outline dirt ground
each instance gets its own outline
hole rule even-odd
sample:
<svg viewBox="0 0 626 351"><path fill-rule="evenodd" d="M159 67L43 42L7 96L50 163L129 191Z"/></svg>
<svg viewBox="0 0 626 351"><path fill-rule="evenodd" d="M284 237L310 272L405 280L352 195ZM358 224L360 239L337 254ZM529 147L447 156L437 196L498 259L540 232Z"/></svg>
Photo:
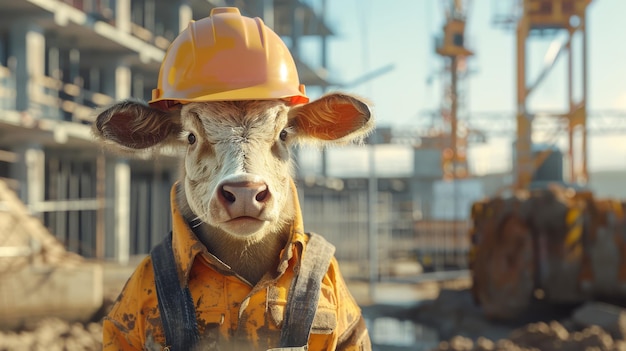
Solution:
<svg viewBox="0 0 626 351"><path fill-rule="evenodd" d="M546 351L557 350L580 351L626 350L626 314L618 311L612 327L587 326L575 321L571 316L580 306L552 306L538 302L518 321L506 323L489 321L484 318L479 308L473 303L468 289L462 285L443 286L433 299L410 305L394 305L382 303L363 305L363 312L368 321L383 321L387 323L370 324L370 330L375 350L453 350L476 351L533 350ZM53 318L45 319L16 331L0 331L0 351L27 350L87 350L101 350L102 327L99 322L115 296L107 296L105 307L95 315L89 323L71 323ZM387 337L386 342L376 342ZM398 338L395 343L388 338ZM432 286L425 288L432 292Z"/></svg>
<svg viewBox="0 0 626 351"><path fill-rule="evenodd" d="M0 351L74 351L91 351L102 350L102 326L101 322L102 318L112 305L114 297L108 295L104 300L102 308L86 323L70 322L52 317L43 319L29 325L24 325L20 330L6 331L0 330Z"/></svg>
<svg viewBox="0 0 626 351"><path fill-rule="evenodd" d="M452 291L444 290L438 299L432 303L421 306L411 313L415 322L433 327L438 331L441 342L435 350L481 351L485 350L538 350L542 351L563 350L573 351L584 350L626 350L626 343L622 323L609 324L604 328L573 319L573 314L580 310L580 306L555 306L538 301L518 320L505 323L486 320L478 307L473 304L468 290Z"/></svg>
<svg viewBox="0 0 626 351"><path fill-rule="evenodd" d="M391 342L384 344L377 343L375 330L370 329L373 339L375 350L439 350L480 351L530 350L545 351L583 351L626 350L626 311L621 307L600 302L591 302L580 305L557 306L541 301L535 301L525 314L515 321L502 322L487 320L475 304L467 287L448 287L440 290L437 298L409 307L389 305L372 305L363 307L364 314L371 319L382 318L392 318L402 321L409 321L416 327L413 345L396 346Z"/></svg>
<svg viewBox="0 0 626 351"><path fill-rule="evenodd" d="M81 323L68 323L62 320L54 318L50 318L42 320L35 325L18 331L12 332L5 331L0 333L0 350L4 351L23 350L47 350L51 351L72 350L102 350L101 342L102 328L100 323L94 322L85 324Z"/></svg>

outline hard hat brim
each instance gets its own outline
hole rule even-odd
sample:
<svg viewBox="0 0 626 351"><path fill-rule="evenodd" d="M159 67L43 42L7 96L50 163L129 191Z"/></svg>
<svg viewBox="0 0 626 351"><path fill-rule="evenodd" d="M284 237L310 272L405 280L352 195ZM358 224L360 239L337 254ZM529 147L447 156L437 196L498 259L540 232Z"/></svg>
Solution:
<svg viewBox="0 0 626 351"><path fill-rule="evenodd" d="M148 103L152 106L163 108L164 107L168 108L178 104L185 104L194 102L228 101L251 100L267 100L280 99L288 101L290 105L303 104L309 102L309 98L304 94L297 90L273 90L271 96L267 95L268 89L267 85L250 87L219 92L200 96L192 97L187 96L183 91L179 96L172 96L173 94L165 98L154 98ZM156 89L153 90L153 96L157 94ZM302 90L305 90L302 85Z"/></svg>

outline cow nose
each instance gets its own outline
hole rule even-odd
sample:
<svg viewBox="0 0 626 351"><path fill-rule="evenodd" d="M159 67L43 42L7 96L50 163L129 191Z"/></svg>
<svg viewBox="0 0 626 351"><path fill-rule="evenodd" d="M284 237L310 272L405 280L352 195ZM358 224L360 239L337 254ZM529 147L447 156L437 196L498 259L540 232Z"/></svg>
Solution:
<svg viewBox="0 0 626 351"><path fill-rule="evenodd" d="M222 184L219 192L222 202L227 206L231 207L235 205L239 205L244 207L257 207L268 201L270 194L267 184L263 182L235 182L233 183L228 183Z"/></svg>

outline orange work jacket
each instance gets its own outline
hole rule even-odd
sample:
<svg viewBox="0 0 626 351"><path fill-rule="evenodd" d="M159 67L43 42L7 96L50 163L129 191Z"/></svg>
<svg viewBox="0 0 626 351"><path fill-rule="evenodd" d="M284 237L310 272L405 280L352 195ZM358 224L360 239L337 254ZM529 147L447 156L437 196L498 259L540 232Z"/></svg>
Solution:
<svg viewBox="0 0 626 351"><path fill-rule="evenodd" d="M281 252L281 259L276 274L267 274L254 287L237 275L226 265L207 251L190 228L178 210L175 199L176 184L171 191L173 226L172 245L181 283L188 284L196 309L196 316L201 343L198 349L241 350L265 350L279 346L280 334L289 289L303 248L308 240L308 236L304 234L300 208L293 188L297 216L291 227L291 240ZM157 300L153 268L150 257L146 257L136 269L124 287L112 309L103 321L103 350L164 350L166 346ZM318 308L314 320L307 350L371 350L371 343L359 308L346 286L334 257L322 282Z"/></svg>

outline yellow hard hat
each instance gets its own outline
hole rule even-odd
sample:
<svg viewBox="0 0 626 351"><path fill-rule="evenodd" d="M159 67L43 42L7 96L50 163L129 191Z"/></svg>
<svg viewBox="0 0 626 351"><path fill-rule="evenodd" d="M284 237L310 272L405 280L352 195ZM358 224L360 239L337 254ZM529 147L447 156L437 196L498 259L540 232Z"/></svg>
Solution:
<svg viewBox="0 0 626 351"><path fill-rule="evenodd" d="M167 109L179 103L211 101L285 99L291 104L299 104L308 102L304 87L299 81L295 63L288 49L280 37L264 24L261 19L242 16L236 7L213 8L209 17L190 23L170 45L162 62L158 79L158 87L152 91L151 106Z"/></svg>

